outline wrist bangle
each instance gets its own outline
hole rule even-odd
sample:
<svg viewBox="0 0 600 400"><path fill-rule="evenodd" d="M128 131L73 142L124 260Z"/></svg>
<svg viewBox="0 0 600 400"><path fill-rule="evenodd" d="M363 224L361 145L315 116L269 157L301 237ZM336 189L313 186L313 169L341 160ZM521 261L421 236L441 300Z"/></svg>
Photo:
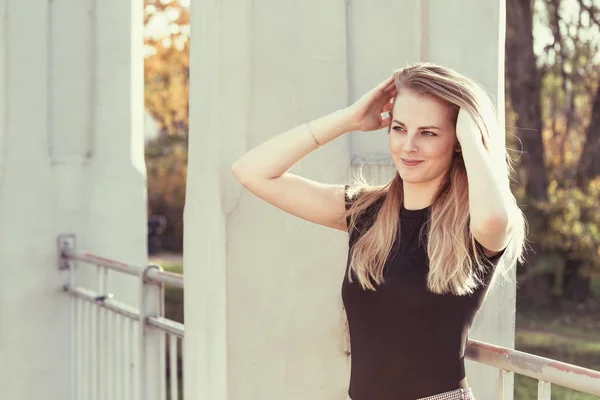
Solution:
<svg viewBox="0 0 600 400"><path fill-rule="evenodd" d="M307 123L306 124L307 128L313 139L318 148L322 147L321 146L321 145L317 139L312 131L311 127L310 126L310 122L309 122Z"/></svg>

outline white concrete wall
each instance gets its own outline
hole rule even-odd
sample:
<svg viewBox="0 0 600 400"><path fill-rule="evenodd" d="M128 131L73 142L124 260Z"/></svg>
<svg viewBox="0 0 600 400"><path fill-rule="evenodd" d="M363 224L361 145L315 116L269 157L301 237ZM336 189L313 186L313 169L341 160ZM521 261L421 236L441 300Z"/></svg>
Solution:
<svg viewBox="0 0 600 400"><path fill-rule="evenodd" d="M350 369L344 349L340 291L346 257L346 235L299 220L276 209L243 190L229 171L234 160L251 148L290 127L346 106L397 68L422 59L449 65L480 80L503 104L502 89L503 9L501 0L415 1L387 0L376 4L366 0L341 1L277 2L262 0L196 2L192 5L191 104L190 156L185 221L185 318L186 322L185 397L209 400L268 399L345 399ZM387 151L387 135L383 132L353 133L315 152L294 168L293 172L322 182L346 182L360 163L365 161L364 174L375 183L390 179L393 172ZM514 288L492 294L473 331L474 338L512 347L514 324ZM497 372L469 366L469 381L479 398L489 398L498 391Z"/></svg>
<svg viewBox="0 0 600 400"><path fill-rule="evenodd" d="M41 2L0 0L0 273L0 399L71 399L71 355L72 333L69 297L61 291L68 277L57 269L56 236L62 233L76 233L79 247L109 257L142 265L146 263L146 203L142 121L143 113L142 7L118 0L100 2L69 0ZM139 300L137 280L111 278L109 288L116 298L136 306ZM95 273L80 266L80 280L95 289Z"/></svg>

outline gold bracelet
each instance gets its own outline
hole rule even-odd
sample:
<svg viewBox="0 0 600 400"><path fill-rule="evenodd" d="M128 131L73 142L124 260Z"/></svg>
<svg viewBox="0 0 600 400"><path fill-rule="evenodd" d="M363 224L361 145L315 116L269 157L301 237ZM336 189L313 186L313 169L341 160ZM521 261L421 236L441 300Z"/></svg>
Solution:
<svg viewBox="0 0 600 400"><path fill-rule="evenodd" d="M321 145L317 139L312 131L311 127L310 126L310 122L309 122L307 123L306 124L307 128L313 139L318 148L322 147L321 146Z"/></svg>

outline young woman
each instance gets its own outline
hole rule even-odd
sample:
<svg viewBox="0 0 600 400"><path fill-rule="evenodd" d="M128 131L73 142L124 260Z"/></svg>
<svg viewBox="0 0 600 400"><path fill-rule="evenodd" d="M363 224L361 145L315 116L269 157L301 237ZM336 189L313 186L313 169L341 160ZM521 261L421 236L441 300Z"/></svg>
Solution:
<svg viewBox="0 0 600 400"><path fill-rule="evenodd" d="M510 166L493 104L483 89L465 76L443 66L421 63L397 71L351 106L284 132L248 152L233 165L234 175L246 189L273 205L300 218L350 233L348 260L342 286L342 297L348 321L351 347L351 375L348 395L353 400L474 399L466 378L464 358L469 328L488 291L494 276L506 273L521 257L524 243L525 221L510 190L509 181ZM389 152L398 173L385 186L371 186L363 182L355 185L331 185L316 182L288 173L293 166L317 148L349 132L377 130L388 127Z"/></svg>

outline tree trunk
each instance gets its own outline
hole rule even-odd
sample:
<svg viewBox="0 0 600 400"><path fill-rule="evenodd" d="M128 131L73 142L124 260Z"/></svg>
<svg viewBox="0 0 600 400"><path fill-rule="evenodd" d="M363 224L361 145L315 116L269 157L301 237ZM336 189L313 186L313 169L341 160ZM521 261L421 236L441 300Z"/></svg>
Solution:
<svg viewBox="0 0 600 400"><path fill-rule="evenodd" d="M576 174L577 183L580 188L585 191L588 181L600 176L600 157L598 157L600 150L600 84L596 91L591 114L590 122L587 129L585 142L583 147L583 151L578 164ZM590 286L590 278L580 273L581 263L574 261L570 261L564 289L566 297L577 302L581 303L588 299L591 293Z"/></svg>
<svg viewBox="0 0 600 400"><path fill-rule="evenodd" d="M578 303L583 303L588 299L591 294L590 278L581 274L581 270L583 266L581 262L577 260L568 260L566 265L564 289L564 298Z"/></svg>
<svg viewBox="0 0 600 400"><path fill-rule="evenodd" d="M517 116L516 121L519 137L523 144L522 166L526 172L527 179L525 189L528 198L533 201L546 199L547 195L548 180L545 162L544 147L542 139L541 91L541 78L536 63L536 58L533 48L533 33L532 29L533 13L531 0L509 0L506 7L507 13L506 58L506 72L508 87L508 97Z"/></svg>
<svg viewBox="0 0 600 400"><path fill-rule="evenodd" d="M577 171L577 182L580 188L585 188L588 181L600 175L600 95L600 85L599 83L594 99L590 121L587 130L585 143L583 147L583 151L578 164Z"/></svg>
<svg viewBox="0 0 600 400"><path fill-rule="evenodd" d="M545 162L544 144L542 138L541 89L541 74L537 67L533 44L533 0L508 0L506 5L507 17L506 46L506 62L507 96L516 115L517 135L524 146L520 164L525 172L525 192L527 199L525 212L528 217L530 233L545 231L545 218L537 213L536 208L531 206L536 202L547 199L548 177ZM538 305L547 304L551 301L551 285L548 280L548 276L540 275L524 283L521 287L521 295ZM527 257L526 270L535 269L540 262L541 249L538 243L532 242L530 246L532 250Z"/></svg>

